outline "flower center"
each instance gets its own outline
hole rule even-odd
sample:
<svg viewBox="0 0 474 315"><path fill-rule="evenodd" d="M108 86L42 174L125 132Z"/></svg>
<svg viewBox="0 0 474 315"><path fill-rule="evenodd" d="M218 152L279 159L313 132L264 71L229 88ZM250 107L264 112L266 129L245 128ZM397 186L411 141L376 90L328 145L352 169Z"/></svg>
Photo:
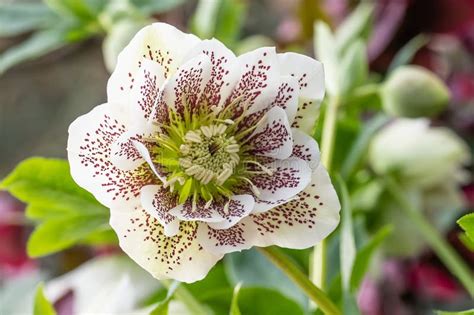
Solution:
<svg viewBox="0 0 474 315"><path fill-rule="evenodd" d="M240 159L239 155L240 147L234 137L227 134L227 126L224 124L212 124L208 126L203 126L198 129L189 131L184 135L184 142L180 147L181 158L179 160L180 165L188 176L191 176L202 184L206 185L212 181L218 185L223 185L228 178L233 174L234 170L239 163Z"/></svg>

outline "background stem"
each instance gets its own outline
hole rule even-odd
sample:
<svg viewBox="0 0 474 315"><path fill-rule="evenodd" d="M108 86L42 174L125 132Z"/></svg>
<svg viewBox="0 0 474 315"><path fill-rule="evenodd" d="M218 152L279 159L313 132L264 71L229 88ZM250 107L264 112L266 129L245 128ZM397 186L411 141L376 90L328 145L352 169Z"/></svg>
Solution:
<svg viewBox="0 0 474 315"><path fill-rule="evenodd" d="M398 202L402 211L411 219L413 224L417 226L421 235L431 247L444 264L450 271L464 286L471 296L474 296L474 275L462 259L431 224L427 220L420 211L417 210L410 201L406 198L404 193L395 180L388 176L385 181L388 190L396 201Z"/></svg>
<svg viewBox="0 0 474 315"><path fill-rule="evenodd" d="M326 314L331 315L341 315L340 311L326 295L322 290L315 286L301 270L283 253L279 249L272 247L268 247L264 248L258 248L259 251L286 274L289 278L305 292L312 301L316 303L321 310Z"/></svg>
<svg viewBox="0 0 474 315"><path fill-rule="evenodd" d="M339 99L336 95L330 98L326 109L324 123L322 131L321 150L321 161L328 171L330 172L332 165L332 157L334 149L335 139L336 135L337 113L339 105ZM325 289L326 275L326 264L327 248L326 241L324 238L319 244L315 245L310 264L310 272L311 278L315 285L323 290Z"/></svg>
<svg viewBox="0 0 474 315"><path fill-rule="evenodd" d="M187 308L192 314L199 315L206 315L213 314L209 310L196 299L188 290L184 285L185 284L180 284L176 289L174 293L175 298L185 304ZM169 289L172 281L166 280L161 280L160 282L168 289Z"/></svg>

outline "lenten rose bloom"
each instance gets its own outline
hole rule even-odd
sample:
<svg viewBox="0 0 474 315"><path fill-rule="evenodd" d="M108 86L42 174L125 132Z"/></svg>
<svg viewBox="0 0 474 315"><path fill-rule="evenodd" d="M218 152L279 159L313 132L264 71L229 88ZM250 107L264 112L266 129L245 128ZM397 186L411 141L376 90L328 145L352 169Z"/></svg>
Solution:
<svg viewBox="0 0 474 315"><path fill-rule="evenodd" d="M213 265L227 253L259 246L275 245L297 249L311 247L332 232L339 222L339 202L326 170L319 162L318 144L307 134L312 131L319 105L324 93L322 65L314 59L294 53L277 54L274 48L261 48L237 57L218 40L201 40L190 34L186 34L167 24L156 23L141 30L119 56L116 68L107 84L108 102L75 120L69 128L68 154L72 175L76 182L90 192L111 211L111 225L118 235L122 249L140 265L158 279L171 278L186 282L201 280Z"/></svg>

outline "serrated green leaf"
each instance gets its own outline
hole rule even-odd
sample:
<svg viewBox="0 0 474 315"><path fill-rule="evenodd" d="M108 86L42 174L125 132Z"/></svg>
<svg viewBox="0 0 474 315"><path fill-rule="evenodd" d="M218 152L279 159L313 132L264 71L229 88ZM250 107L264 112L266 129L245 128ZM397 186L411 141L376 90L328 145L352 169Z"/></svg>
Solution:
<svg viewBox="0 0 474 315"><path fill-rule="evenodd" d="M349 46L357 39L367 40L371 30L372 23L372 19L373 5L369 3L365 2L361 2L357 8L353 11L349 17L344 20L344 21L337 30L335 36L337 47L339 52L344 53Z"/></svg>
<svg viewBox="0 0 474 315"><path fill-rule="evenodd" d="M68 248L96 231L104 230L108 228L108 216L103 215L99 216L85 216L74 216L58 219L48 220L38 225L28 239L27 248L28 255L32 257L38 257L46 255Z"/></svg>
<svg viewBox="0 0 474 315"><path fill-rule="evenodd" d="M376 251L382 243L387 236L393 231L393 227L390 225L388 225L383 227L374 235L370 241L361 248L356 256L353 267L351 276L350 285L352 292L358 289L370 265L371 259Z"/></svg>
<svg viewBox="0 0 474 315"><path fill-rule="evenodd" d="M469 213L458 220L457 222L460 226L465 232L467 237L472 241L470 242L474 242L474 213Z"/></svg>
<svg viewBox="0 0 474 315"><path fill-rule="evenodd" d="M13 36L38 29L43 28L56 22L58 18L48 7L41 3L13 3L9 4L0 4L0 36Z"/></svg>
<svg viewBox="0 0 474 315"><path fill-rule="evenodd" d="M39 31L32 35L26 40L17 45L10 48L0 54L0 75L4 73L9 69L17 64L37 58L47 54L64 46L68 43L66 36L66 31L62 28L58 27L53 29Z"/></svg>
<svg viewBox="0 0 474 315"><path fill-rule="evenodd" d="M0 189L6 189L16 197L29 205L27 212L34 219L44 219L54 217L60 217L66 215L74 215L79 213L83 215L107 215L109 210L97 202L93 195L78 186L71 177L67 161L58 159L50 159L34 157L23 161L0 183Z"/></svg>
<svg viewBox="0 0 474 315"><path fill-rule="evenodd" d="M362 85L367 80L368 74L368 64L366 48L365 44L361 40L357 40L351 44L343 55L341 62L340 70L344 75L341 76L341 94L346 95L350 94L354 89Z"/></svg>
<svg viewBox="0 0 474 315"><path fill-rule="evenodd" d="M327 91L331 96L338 96L340 93L340 75L339 65L340 61L335 39L328 25L322 22L317 22L314 26L314 41L316 56L323 64L325 71L325 79Z"/></svg>
<svg viewBox="0 0 474 315"><path fill-rule="evenodd" d="M37 287L34 301L33 315L55 315L57 314L51 303L48 301L44 294L43 289L43 285L41 282Z"/></svg>
<svg viewBox="0 0 474 315"><path fill-rule="evenodd" d="M238 296L240 291L241 285L241 283L240 283L236 285L234 289L232 298L230 311L229 314L232 315L241 315L241 313L238 304Z"/></svg>

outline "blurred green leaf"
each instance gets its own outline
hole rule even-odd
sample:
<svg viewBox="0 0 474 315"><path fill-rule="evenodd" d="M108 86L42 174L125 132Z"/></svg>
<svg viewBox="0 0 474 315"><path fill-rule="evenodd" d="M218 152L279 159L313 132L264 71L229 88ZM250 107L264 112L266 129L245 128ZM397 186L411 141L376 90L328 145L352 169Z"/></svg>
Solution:
<svg viewBox="0 0 474 315"><path fill-rule="evenodd" d="M238 297L241 286L241 284L240 283L235 286L233 293L232 301L231 302L230 315L241 315L241 313L238 304Z"/></svg>
<svg viewBox="0 0 474 315"><path fill-rule="evenodd" d="M474 309L472 309L464 311L456 312L438 311L435 313L438 315L474 315Z"/></svg>
<svg viewBox="0 0 474 315"><path fill-rule="evenodd" d="M9 4L0 4L0 36L13 36L38 29L43 28L56 22L58 18L48 7L41 3L13 3Z"/></svg>
<svg viewBox="0 0 474 315"><path fill-rule="evenodd" d="M338 184L339 192L341 199L341 227L340 254L341 266L342 286L345 291L349 291L351 272L352 271L356 255L356 249L352 221L352 211L350 199L346 184L339 175L336 178Z"/></svg>
<svg viewBox="0 0 474 315"><path fill-rule="evenodd" d="M34 257L38 257L50 254L62 250L71 246L85 238L92 233L102 230L106 230L108 227L108 216L104 215L97 216L97 215L90 216L84 215L76 215L60 219L48 220L38 225L30 236L27 245L27 251L29 256Z"/></svg>
<svg viewBox="0 0 474 315"><path fill-rule="evenodd" d="M245 38L237 42L235 46L234 50L237 55L240 55L254 50L261 47L268 46L276 46L275 42L270 38L262 35L254 35Z"/></svg>
<svg viewBox="0 0 474 315"><path fill-rule="evenodd" d="M361 248L359 250L355 259L354 263L350 282L351 290L354 291L358 289L370 265L371 260L373 256L378 248L382 243L387 236L393 231L393 227L390 225L388 225L383 227L374 235L370 241Z"/></svg>
<svg viewBox="0 0 474 315"><path fill-rule="evenodd" d="M45 4L58 14L65 18L69 17L73 17L78 19L84 22L96 20L98 14L92 10L89 6L87 2L83 0L43 0ZM95 2L100 2L99 0Z"/></svg>
<svg viewBox="0 0 474 315"><path fill-rule="evenodd" d="M12 67L20 63L34 59L47 54L61 47L65 46L68 42L66 38L66 31L62 28L55 28L53 29L39 31L32 35L28 39L17 45L4 51L0 56L0 74L2 74Z"/></svg>
<svg viewBox="0 0 474 315"><path fill-rule="evenodd" d="M418 51L429 42L430 37L424 34L420 34L413 38L399 50L395 56L390 64L388 70L388 74L394 70L399 67L410 63L413 58Z"/></svg>
<svg viewBox="0 0 474 315"><path fill-rule="evenodd" d="M469 213L458 220L457 222L460 226L465 232L467 237L472 241L470 242L474 242L474 213Z"/></svg>
<svg viewBox="0 0 474 315"><path fill-rule="evenodd" d="M165 12L173 9L182 4L188 0L130 0L131 3L139 9L139 10L147 15L157 14Z"/></svg>
<svg viewBox="0 0 474 315"><path fill-rule="evenodd" d="M341 94L346 95L350 94L355 88L361 86L367 80L368 74L368 64L366 48L365 44L360 40L356 40L348 46L347 51L343 55L341 62L340 70L343 75L341 75Z"/></svg>
<svg viewBox="0 0 474 315"><path fill-rule="evenodd" d="M251 315L255 314L262 315L303 315L304 313L303 309L295 302L289 299L277 291L263 288L246 288L244 287L240 289L238 303L240 311L242 315Z"/></svg>
<svg viewBox="0 0 474 315"><path fill-rule="evenodd" d="M356 9L352 12L350 16L344 20L337 30L335 36L337 48L339 52L344 53L353 42L357 39L362 39L365 43L370 35L372 24L372 20L373 4L365 2L361 2Z"/></svg>
<svg viewBox="0 0 474 315"><path fill-rule="evenodd" d="M219 9L224 0L216 0L212 1L202 0L197 3L198 4L194 14L191 20L191 28L194 33L201 38L206 39L213 37L215 33L217 26L216 19L217 21Z"/></svg>
<svg viewBox="0 0 474 315"><path fill-rule="evenodd" d="M167 291L167 294L165 299L157 304L154 309L150 312L150 315L168 315L168 311L169 303L171 300L176 290L180 284L179 282L175 281L173 281L169 287Z"/></svg>
<svg viewBox="0 0 474 315"><path fill-rule="evenodd" d="M225 256L224 263L225 269L231 281L236 285L241 282L245 286L256 286L269 288L277 290L286 296L302 303L306 302L306 297L296 285L279 269L271 264L268 263L268 260L254 249L244 251L230 254Z"/></svg>
<svg viewBox="0 0 474 315"><path fill-rule="evenodd" d="M240 32L246 16L247 7L248 5L246 1L242 0L223 0L220 7L218 12L214 36L216 38L228 46L233 47L236 43L240 34Z"/></svg>
<svg viewBox="0 0 474 315"><path fill-rule="evenodd" d="M75 183L70 174L68 163L63 160L38 158L30 158L20 163L0 184L0 189L6 189L16 197L29 204L26 213L29 218L42 221L32 234L28 242L28 254L34 257L45 255L64 249L80 241L91 242L102 234L102 243L107 240L104 236L110 228L108 224L109 213L107 209L95 200L93 196ZM108 233L108 239L111 243L116 241Z"/></svg>
<svg viewBox="0 0 474 315"><path fill-rule="evenodd" d="M331 96L340 95L340 75L342 75L340 72L339 65L340 61L335 39L328 25L322 22L317 22L314 26L314 49L319 60L323 63L325 71L325 79L327 91Z"/></svg>
<svg viewBox="0 0 474 315"><path fill-rule="evenodd" d="M55 315L57 314L51 303L50 303L44 295L43 289L43 285L44 284L40 283L37 288L34 300L34 305L33 314L36 315Z"/></svg>

